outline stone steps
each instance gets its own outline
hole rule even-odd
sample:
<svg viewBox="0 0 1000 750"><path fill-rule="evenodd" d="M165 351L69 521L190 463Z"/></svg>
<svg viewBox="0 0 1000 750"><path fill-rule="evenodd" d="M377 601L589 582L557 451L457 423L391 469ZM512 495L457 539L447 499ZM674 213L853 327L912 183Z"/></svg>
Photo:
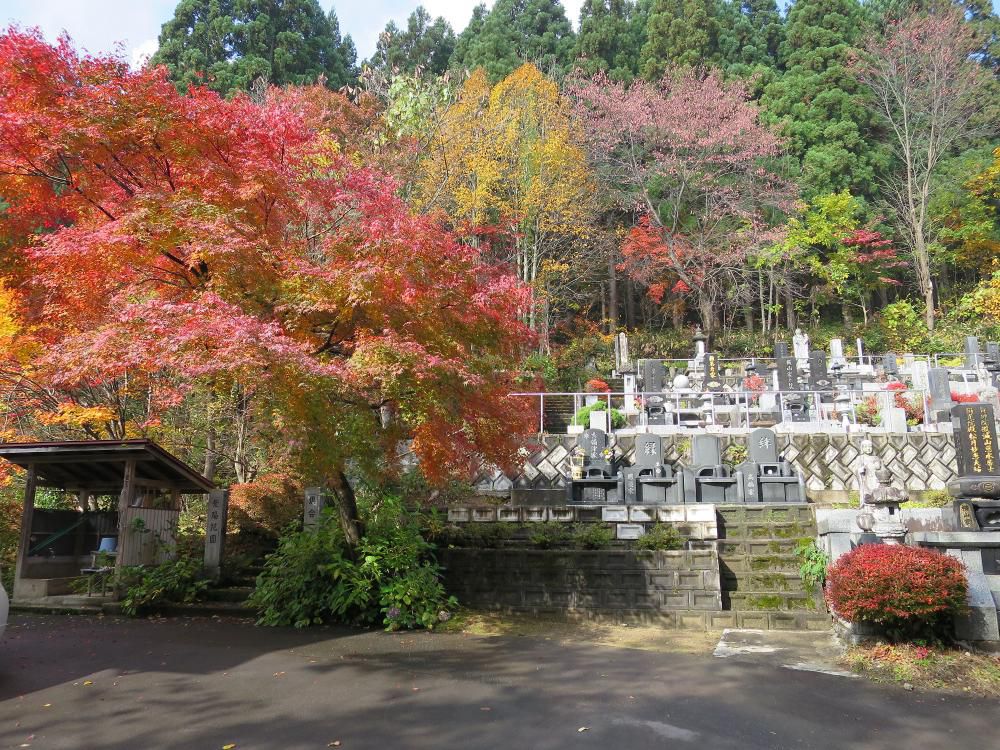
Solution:
<svg viewBox="0 0 1000 750"><path fill-rule="evenodd" d="M801 562L795 553L801 541L814 538L817 534L812 508L802 505L777 506L763 505L759 506L726 506L718 508L720 535L719 545L721 576L724 606L735 611L771 613L814 613L824 619L826 615L818 593L806 590L800 575Z"/></svg>
<svg viewBox="0 0 1000 750"><path fill-rule="evenodd" d="M251 586L231 586L227 587L211 588L205 592L204 601L221 602L234 602L241 603L246 601L255 589Z"/></svg>

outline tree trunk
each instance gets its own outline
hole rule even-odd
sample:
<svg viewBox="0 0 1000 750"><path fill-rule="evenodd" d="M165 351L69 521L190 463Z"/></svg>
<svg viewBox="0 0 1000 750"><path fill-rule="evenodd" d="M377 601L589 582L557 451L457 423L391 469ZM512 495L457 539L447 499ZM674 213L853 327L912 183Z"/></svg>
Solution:
<svg viewBox="0 0 1000 750"><path fill-rule="evenodd" d="M796 315L794 307L794 298L790 289L786 289L785 296L786 327L790 331L794 330L796 326Z"/></svg>
<svg viewBox="0 0 1000 750"><path fill-rule="evenodd" d="M626 327L633 330L636 326L633 284L630 279L626 278L625 285L625 305Z"/></svg>
<svg viewBox="0 0 1000 750"><path fill-rule="evenodd" d="M339 470L332 474L327 483L336 497L340 522L349 551L353 552L359 545L362 532L362 525L354 491L343 471Z"/></svg>
<svg viewBox="0 0 1000 750"><path fill-rule="evenodd" d="M608 255L608 278L609 286L608 321L609 333L614 335L618 326L618 289L617 285L615 255L613 245Z"/></svg>
<svg viewBox="0 0 1000 750"><path fill-rule="evenodd" d="M755 313L753 304L747 304L743 311L746 331L751 334L754 332L755 324Z"/></svg>
<svg viewBox="0 0 1000 750"><path fill-rule="evenodd" d="M215 432L214 427L210 427L206 437L206 443L203 467L203 476L213 482L215 476L217 461Z"/></svg>

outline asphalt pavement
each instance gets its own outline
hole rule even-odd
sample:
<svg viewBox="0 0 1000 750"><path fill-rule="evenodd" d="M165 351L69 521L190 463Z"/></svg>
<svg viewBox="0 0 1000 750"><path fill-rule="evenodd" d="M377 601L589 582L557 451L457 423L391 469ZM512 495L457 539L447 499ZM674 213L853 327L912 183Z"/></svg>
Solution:
<svg viewBox="0 0 1000 750"><path fill-rule="evenodd" d="M296 631L257 628L247 621L188 618L144 620L74 616L14 614L0 649L0 748L92 749L324 749L544 750L560 748L745 750L790 748L1000 750L1000 706L993 701L908 691L847 678L744 660L559 643L539 637L486 637L432 633L394 634L335 628Z"/></svg>

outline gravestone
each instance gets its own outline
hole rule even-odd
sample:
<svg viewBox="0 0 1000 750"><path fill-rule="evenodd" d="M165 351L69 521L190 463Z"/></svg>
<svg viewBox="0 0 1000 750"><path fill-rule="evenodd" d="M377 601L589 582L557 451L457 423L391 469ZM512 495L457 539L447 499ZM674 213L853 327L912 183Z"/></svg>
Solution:
<svg viewBox="0 0 1000 750"><path fill-rule="evenodd" d="M966 477L998 477L1000 462L998 458L996 424L992 407L982 403L968 403L955 406L951 409L956 446L956 457L959 479Z"/></svg>
<svg viewBox="0 0 1000 750"><path fill-rule="evenodd" d="M608 436L603 430L591 428L583 431L577 438L577 447L582 454L582 478L571 477L567 485L568 500L572 503L577 502L602 504L606 502L611 503L621 503L619 488L621 476L617 472L614 454L606 455L605 451L609 448Z"/></svg>
<svg viewBox="0 0 1000 750"><path fill-rule="evenodd" d="M719 355L714 352L710 352L705 355L705 385L707 390L714 391L721 389L722 385L719 364Z"/></svg>
<svg viewBox="0 0 1000 750"><path fill-rule="evenodd" d="M614 343L615 365L615 370L620 373L623 373L632 371L629 354L627 333L621 332L615 338Z"/></svg>
<svg viewBox="0 0 1000 750"><path fill-rule="evenodd" d="M320 515L326 504L326 497L322 489L318 487L311 487L305 489L304 508L304 515L303 520L304 526L308 527L318 522Z"/></svg>
<svg viewBox="0 0 1000 750"><path fill-rule="evenodd" d="M906 410L895 406L891 406L885 409L884 408L883 423L889 433L906 433L908 430Z"/></svg>
<svg viewBox="0 0 1000 750"><path fill-rule="evenodd" d="M952 402L949 377L949 371L945 368L928 368L928 389L929 393L931 418L933 422L951 421Z"/></svg>
<svg viewBox="0 0 1000 750"><path fill-rule="evenodd" d="M700 434L692 437L692 464L685 472L684 489L685 503L717 503L736 502L741 491L738 478L730 476L728 468L722 464L719 438L713 435Z"/></svg>
<svg viewBox="0 0 1000 750"><path fill-rule="evenodd" d="M742 483L744 501L749 503L762 502L805 502L804 482L801 476L797 474L790 463L780 458L777 451L777 440L774 432L766 428L758 428L749 433L747 445L748 449L747 460L736 468L738 477Z"/></svg>
<svg viewBox="0 0 1000 750"><path fill-rule="evenodd" d="M809 384L811 389L818 390L826 390L831 384L827 368L827 361L825 352L818 350L813 350L809 356Z"/></svg>
<svg viewBox="0 0 1000 750"><path fill-rule="evenodd" d="M790 353L788 343L783 341L775 342L774 349L774 353L775 359L779 359L785 357L789 357Z"/></svg>
<svg viewBox="0 0 1000 750"><path fill-rule="evenodd" d="M662 360L644 360L642 364L642 379L643 377L642 389L644 393L659 393L663 391L666 377L666 369Z"/></svg>
<svg viewBox="0 0 1000 750"><path fill-rule="evenodd" d="M228 512L229 490L212 490L209 494L207 506L207 516L204 558L204 566L207 577L217 581L221 574L221 564L223 560Z"/></svg>
<svg viewBox="0 0 1000 750"><path fill-rule="evenodd" d="M912 369L912 382L915 389L927 391L928 387L928 376L929 366L927 361L923 360L915 360Z"/></svg>
<svg viewBox="0 0 1000 750"><path fill-rule="evenodd" d="M965 359L965 368L972 369L976 367L981 363L981 357L978 338L974 336L967 336L965 339L964 351Z"/></svg>
<svg viewBox="0 0 1000 750"><path fill-rule="evenodd" d="M987 342L986 349L987 357L995 362L1000 362L1000 342Z"/></svg>
<svg viewBox="0 0 1000 750"><path fill-rule="evenodd" d="M847 363L846 357L844 356L842 339L835 338L830 340L830 364L831 368L837 366L842 367L846 367Z"/></svg>
<svg viewBox="0 0 1000 750"><path fill-rule="evenodd" d="M899 374L899 369L897 361L897 355L893 352L888 352L883 357L883 370L887 376L895 376Z"/></svg>
<svg viewBox="0 0 1000 750"><path fill-rule="evenodd" d="M675 477L671 468L663 463L662 441L658 435L636 435L634 452L635 462L632 466L623 469L625 503L630 504L641 504L675 502L683 502L683 497L679 494L682 484L679 477Z"/></svg>
<svg viewBox="0 0 1000 750"><path fill-rule="evenodd" d="M796 360L790 357L780 357L777 361L777 374L778 390L783 392L788 391L796 391L799 387Z"/></svg>

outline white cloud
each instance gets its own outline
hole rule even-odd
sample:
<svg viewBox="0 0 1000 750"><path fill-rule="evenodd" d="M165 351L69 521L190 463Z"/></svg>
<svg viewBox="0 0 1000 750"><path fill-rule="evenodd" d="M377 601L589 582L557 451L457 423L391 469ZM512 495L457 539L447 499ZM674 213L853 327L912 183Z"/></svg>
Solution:
<svg viewBox="0 0 1000 750"><path fill-rule="evenodd" d="M148 60L158 49L158 41L155 39L148 39L139 45L131 50L131 68L136 69L143 67Z"/></svg>

